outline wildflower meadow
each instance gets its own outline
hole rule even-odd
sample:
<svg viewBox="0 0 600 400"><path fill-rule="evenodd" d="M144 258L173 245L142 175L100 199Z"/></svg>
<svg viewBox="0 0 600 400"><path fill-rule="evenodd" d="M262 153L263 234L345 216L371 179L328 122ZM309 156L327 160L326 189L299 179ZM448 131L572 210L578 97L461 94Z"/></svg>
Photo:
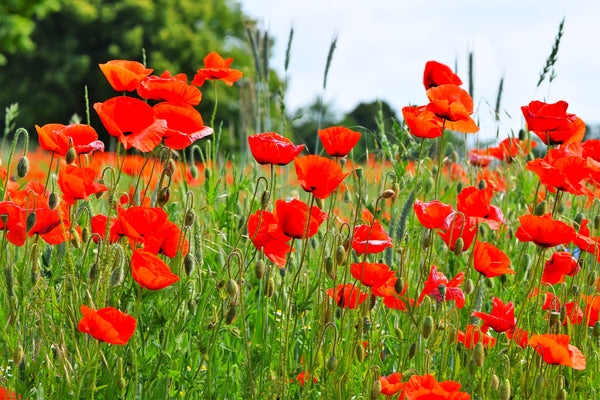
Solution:
<svg viewBox="0 0 600 400"><path fill-rule="evenodd" d="M478 146L480 132L474 102L462 80L445 62L429 61L424 66L422 85L429 103L402 108L402 117L387 128L381 112L373 115L379 129L371 131L358 126L324 126L314 132L315 151L296 141L281 101L277 102L264 75L257 74L256 108L247 112L256 129L244 133L243 148L232 153L220 150L226 122L217 118L219 92L247 78L233 59L209 49L198 71L156 71L143 60L110 60L97 66L114 92L114 98L85 98L87 111L81 121L41 121L33 127L15 127L7 113L0 162L0 399L502 399L598 399L600 388L600 278L600 140L585 138L586 126L564 99L531 99L512 115L525 120L522 132L499 131L491 145ZM197 109L204 91L214 93L214 112L202 116ZM256 69L261 71L261 57L255 54ZM100 140L98 132L106 132L110 140ZM89 125L93 114L101 123Z"/></svg>

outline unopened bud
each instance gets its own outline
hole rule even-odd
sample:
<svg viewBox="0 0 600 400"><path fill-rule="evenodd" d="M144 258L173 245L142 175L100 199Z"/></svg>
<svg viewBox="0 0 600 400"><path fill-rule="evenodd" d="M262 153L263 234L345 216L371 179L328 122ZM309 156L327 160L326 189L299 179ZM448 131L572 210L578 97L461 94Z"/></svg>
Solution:
<svg viewBox="0 0 600 400"><path fill-rule="evenodd" d="M567 394L565 388L558 390L556 398L556 400L566 400L567 398Z"/></svg>
<svg viewBox="0 0 600 400"><path fill-rule="evenodd" d="M338 365L338 361L336 357L332 355L328 360L327 363L327 370L330 372L334 372Z"/></svg>
<svg viewBox="0 0 600 400"><path fill-rule="evenodd" d="M579 226L580 226L583 220L584 216L581 212L579 213L577 213L574 219L574 220L578 227Z"/></svg>
<svg viewBox="0 0 600 400"><path fill-rule="evenodd" d="M394 192L394 198L397 198L400 192L400 187L398 183L396 182L395 181L392 185L392 189Z"/></svg>
<svg viewBox="0 0 600 400"><path fill-rule="evenodd" d="M533 215L538 216L542 216L546 213L547 209L547 204L546 200L543 200L535 206L533 213Z"/></svg>
<svg viewBox="0 0 600 400"><path fill-rule="evenodd" d="M76 250L77 249L80 247L81 240L80 239L79 233L74 229L76 228L72 227L69 230L70 242Z"/></svg>
<svg viewBox="0 0 600 400"><path fill-rule="evenodd" d="M596 321L592 329L592 336L596 338L599 338L600 336L600 321Z"/></svg>
<svg viewBox="0 0 600 400"><path fill-rule="evenodd" d="M75 160L77 155L76 150L72 147L70 147L66 154L65 159L67 164L72 164Z"/></svg>
<svg viewBox="0 0 600 400"><path fill-rule="evenodd" d="M394 285L394 289L397 294L401 295L404 289L404 284L403 279L402 277L398 277Z"/></svg>
<svg viewBox="0 0 600 400"><path fill-rule="evenodd" d="M194 165L192 165L190 169L190 173L193 179L197 179L198 177L198 168Z"/></svg>
<svg viewBox="0 0 600 400"><path fill-rule="evenodd" d="M409 360L415 357L417 350L417 344L413 342L410 348L409 347L408 358Z"/></svg>
<svg viewBox="0 0 600 400"><path fill-rule="evenodd" d="M456 239L454 246L454 253L456 256L460 256L462 254L464 246L464 241L462 237L460 237Z"/></svg>
<svg viewBox="0 0 600 400"><path fill-rule="evenodd" d="M262 210L266 210L268 208L270 199L270 191L266 190L262 193L261 198L261 208Z"/></svg>
<svg viewBox="0 0 600 400"><path fill-rule="evenodd" d="M225 320L226 325L231 325L234 321L237 315L237 307L233 306L228 310Z"/></svg>
<svg viewBox="0 0 600 400"><path fill-rule="evenodd" d="M424 187L423 185L424 193L428 193L433 188L434 184L433 178L432 177L428 177L424 182Z"/></svg>
<svg viewBox="0 0 600 400"><path fill-rule="evenodd" d="M325 269L328 276L333 280L335 280L336 276L336 270L335 268L333 259L330 257L326 257L325 260Z"/></svg>
<svg viewBox="0 0 600 400"><path fill-rule="evenodd" d="M356 348L356 356L357 360L361 363L364 361L365 357L365 351L364 347L362 343L358 343L357 347Z"/></svg>
<svg viewBox="0 0 600 400"><path fill-rule="evenodd" d="M484 350L483 343L484 342L480 341L475 345L472 355L472 358L474 362L477 367L482 367L484 362L485 356Z"/></svg>
<svg viewBox="0 0 600 400"><path fill-rule="evenodd" d="M325 203L323 199L319 198L315 198L315 200L317 207L321 210L323 210L325 207Z"/></svg>
<svg viewBox="0 0 600 400"><path fill-rule="evenodd" d="M19 342L15 353L13 357L14 364L18 366L23 362L25 355L24 350L22 346Z"/></svg>
<svg viewBox="0 0 600 400"><path fill-rule="evenodd" d="M402 329L400 327L396 326L394 329L395 334L396 336L399 340L403 340L404 339L404 335Z"/></svg>
<svg viewBox="0 0 600 400"><path fill-rule="evenodd" d="M351 243L349 238L344 238L342 242L342 245L346 252L349 250L350 246Z"/></svg>
<svg viewBox="0 0 600 400"><path fill-rule="evenodd" d="M491 386L493 389L497 391L499 388L500 381L498 376L494 373L493 373L490 380Z"/></svg>
<svg viewBox="0 0 600 400"><path fill-rule="evenodd" d="M123 269L121 266L117 266L113 271L110 278L110 285L113 287L117 286L123 281L124 273Z"/></svg>
<svg viewBox="0 0 600 400"><path fill-rule="evenodd" d="M52 192L49 197L48 203L51 210L55 209L57 206L59 201L58 194L54 192Z"/></svg>
<svg viewBox="0 0 600 400"><path fill-rule="evenodd" d="M158 196L157 202L159 207L163 207L168 201L170 197L170 189L167 187L163 188L162 188Z"/></svg>
<svg viewBox="0 0 600 400"><path fill-rule="evenodd" d="M579 293L579 286L575 284L573 284L571 288L571 289L573 296L577 296Z"/></svg>
<svg viewBox="0 0 600 400"><path fill-rule="evenodd" d="M89 276L90 283L94 284L95 283L97 278L98 278L99 268L99 264L96 262L90 267Z"/></svg>
<svg viewBox="0 0 600 400"><path fill-rule="evenodd" d="M484 181L483 179L478 182L478 189L481 190L485 189L487 185L485 181L485 179Z"/></svg>
<svg viewBox="0 0 600 400"><path fill-rule="evenodd" d="M195 257L190 253L187 253L184 257L183 264L184 262L184 268L185 272L188 277L191 276L195 269L196 265Z"/></svg>
<svg viewBox="0 0 600 400"><path fill-rule="evenodd" d="M373 384L370 395L373 400L377 399L382 389L382 385L381 380L377 379Z"/></svg>
<svg viewBox="0 0 600 400"><path fill-rule="evenodd" d="M271 297L274 295L275 291L275 283L273 278L269 278L266 282L266 286L265 291L266 296L270 298Z"/></svg>
<svg viewBox="0 0 600 400"><path fill-rule="evenodd" d="M559 321L560 317L560 313L556 311L552 311L550 314L550 320L551 324L557 324Z"/></svg>
<svg viewBox="0 0 600 400"><path fill-rule="evenodd" d="M423 249L427 249L431 244L432 243L431 234L431 229L430 231L429 229L424 232L423 239L421 244Z"/></svg>
<svg viewBox="0 0 600 400"><path fill-rule="evenodd" d="M24 178L28 173L30 167L28 157L24 156L19 159L16 170L17 170L17 177L20 179Z"/></svg>
<svg viewBox="0 0 600 400"><path fill-rule="evenodd" d="M338 265L342 265L346 256L346 251L345 246L341 245L337 247L335 256L336 264Z"/></svg>
<svg viewBox="0 0 600 400"><path fill-rule="evenodd" d="M499 389L499 400L509 400L511 397L511 388L510 381L506 378L505 378L500 382Z"/></svg>
<svg viewBox="0 0 600 400"><path fill-rule="evenodd" d="M184 220L184 227L190 227L192 226L194 222L195 216L194 210L190 209L189 208L186 212Z"/></svg>
<svg viewBox="0 0 600 400"><path fill-rule="evenodd" d="M535 392L539 394L543 393L545 384L545 379L543 375L541 374L539 374L536 379L535 384Z"/></svg>
<svg viewBox="0 0 600 400"><path fill-rule="evenodd" d="M229 296L231 297L235 297L237 294L239 290L239 288L237 282L233 279L229 279L226 284L226 290Z"/></svg>
<svg viewBox="0 0 600 400"><path fill-rule="evenodd" d="M385 189L381 195L382 198L386 199L390 199L394 197L395 195L395 191L391 189L387 189L386 191Z"/></svg>
<svg viewBox="0 0 600 400"><path fill-rule="evenodd" d="M256 263L255 265L254 272L255 277L260 280L261 279L265 276L266 272L266 266L265 262L261 259L259 259Z"/></svg>
<svg viewBox="0 0 600 400"><path fill-rule="evenodd" d="M456 188L456 192L459 193L462 191L463 187L463 186L462 182L458 181L460 182L457 182Z"/></svg>
<svg viewBox="0 0 600 400"><path fill-rule="evenodd" d="M28 232L34 227L37 220L36 213L37 212L33 211L27 216L26 223L26 231Z"/></svg>
<svg viewBox="0 0 600 400"><path fill-rule="evenodd" d="M84 226L86 227L83 227L81 235L81 240L85 243L87 243L91 236L90 228L88 226Z"/></svg>
<svg viewBox="0 0 600 400"><path fill-rule="evenodd" d="M432 317L433 316L427 315L423 321L422 330L422 335L424 339L428 339L431 335L433 332L433 327L434 322Z"/></svg>

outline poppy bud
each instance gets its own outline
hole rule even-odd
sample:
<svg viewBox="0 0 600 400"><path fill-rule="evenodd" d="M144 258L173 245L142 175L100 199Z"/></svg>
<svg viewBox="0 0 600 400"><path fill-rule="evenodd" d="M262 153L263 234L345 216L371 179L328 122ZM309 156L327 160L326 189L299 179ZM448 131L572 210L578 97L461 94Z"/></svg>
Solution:
<svg viewBox="0 0 600 400"><path fill-rule="evenodd" d="M494 373L493 373L490 380L491 386L493 389L497 391L499 387L500 382L498 376Z"/></svg>
<svg viewBox="0 0 600 400"><path fill-rule="evenodd" d="M461 192L463 188L463 186L462 182L458 181L460 182L457 182L456 190L457 194Z"/></svg>
<svg viewBox="0 0 600 400"><path fill-rule="evenodd" d="M7 296L10 300L15 294L14 289L14 268L12 264L10 264L6 267L5 272L6 288L7 292Z"/></svg>
<svg viewBox="0 0 600 400"><path fill-rule="evenodd" d="M442 298L445 298L446 290L446 285L442 283L438 285L438 291L439 291Z"/></svg>
<svg viewBox="0 0 600 400"><path fill-rule="evenodd" d="M592 336L596 338L599 338L600 336L600 321L596 321L592 329Z"/></svg>
<svg viewBox="0 0 600 400"><path fill-rule="evenodd" d="M332 314L330 309L326 309L323 315L323 325L327 324L328 323L333 321Z"/></svg>
<svg viewBox="0 0 600 400"><path fill-rule="evenodd" d="M229 279L226 284L226 290L229 296L231 297L235 297L237 294L239 290L239 288L237 282L233 279Z"/></svg>
<svg viewBox="0 0 600 400"><path fill-rule="evenodd" d="M357 167L355 170L356 175L360 180L363 176L363 168L361 167Z"/></svg>
<svg viewBox="0 0 600 400"><path fill-rule="evenodd" d="M342 265L346 256L346 247L341 245L337 247L335 256L336 264L338 265Z"/></svg>
<svg viewBox="0 0 600 400"><path fill-rule="evenodd" d="M577 214L574 219L574 220L578 227L579 226L580 226L584 217L584 215L580 212L581 213L577 213Z"/></svg>
<svg viewBox="0 0 600 400"><path fill-rule="evenodd" d="M404 288L404 284L403 279L402 277L398 277L395 283L394 288L395 292L400 295L402 292Z"/></svg>
<svg viewBox="0 0 600 400"><path fill-rule="evenodd" d="M394 192L394 198L397 198L400 192L400 187L398 183L396 182L395 181L392 185L392 189Z"/></svg>
<svg viewBox="0 0 600 400"><path fill-rule="evenodd" d="M504 378L501 382L499 386L499 400L509 400L511 395L511 388L510 381L506 378Z"/></svg>
<svg viewBox="0 0 600 400"><path fill-rule="evenodd" d="M270 192L267 190L266 190L262 193L261 198L261 208L262 210L266 210L268 208L270 199Z"/></svg>
<svg viewBox="0 0 600 400"><path fill-rule="evenodd" d="M326 257L325 260L325 269L328 276L333 280L335 280L335 273L336 271L334 266L334 262L332 258L330 257Z"/></svg>
<svg viewBox="0 0 600 400"><path fill-rule="evenodd" d="M535 392L540 394L543 393L544 388L545 384L545 379L543 375L541 374L539 374L536 379L535 384Z"/></svg>
<svg viewBox="0 0 600 400"><path fill-rule="evenodd" d="M370 331L372 327L372 322L367 318L366 317L363 321L363 332L366 333ZM374 296L369 296L372 297L376 297Z"/></svg>
<svg viewBox="0 0 600 400"><path fill-rule="evenodd" d="M411 345L410 349L409 347L408 358L409 360L413 358L416 354L417 350L417 344L413 342Z"/></svg>
<svg viewBox="0 0 600 400"><path fill-rule="evenodd" d="M402 329L400 327L396 326L394 329L395 334L396 336L399 340L403 340L404 339L404 335Z"/></svg>
<svg viewBox="0 0 600 400"><path fill-rule="evenodd" d="M334 355L333 355L328 359L327 364L327 370L330 372L334 372L338 365L338 361Z"/></svg>
<svg viewBox="0 0 600 400"><path fill-rule="evenodd" d="M75 160L77 155L76 150L72 147L70 147L66 154L65 159L67 164L72 164Z"/></svg>
<svg viewBox="0 0 600 400"><path fill-rule="evenodd" d="M22 346L19 342L15 353L13 357L13 361L15 365L19 365L23 362L25 355L24 350Z"/></svg>
<svg viewBox="0 0 600 400"><path fill-rule="evenodd" d="M533 215L538 216L542 216L546 213L547 209L547 204L546 200L541 200L535 207L533 213Z"/></svg>
<svg viewBox="0 0 600 400"><path fill-rule="evenodd" d="M563 214L565 210L565 208L564 204L560 203L558 206L558 210L557 210L559 214Z"/></svg>
<svg viewBox="0 0 600 400"><path fill-rule="evenodd" d="M431 236L431 230L427 229L424 233L422 243L421 242L422 247L424 250L428 248L431 244L432 243Z"/></svg>
<svg viewBox="0 0 600 400"><path fill-rule="evenodd" d="M559 321L560 317L560 313L556 311L552 311L550 314L550 320L551 324L557 324Z"/></svg>
<svg viewBox="0 0 600 400"><path fill-rule="evenodd" d="M117 286L123 281L123 277L124 273L123 274L123 269L119 264L113 271L110 278L110 285L113 287Z"/></svg>
<svg viewBox="0 0 600 400"><path fill-rule="evenodd" d="M460 237L456 239L454 246L454 253L457 257L461 255L464 247L464 241L462 237Z"/></svg>
<svg viewBox="0 0 600 400"><path fill-rule="evenodd" d="M192 209L188 209L186 212L184 220L184 227L188 227L192 226L195 218L195 214L193 210Z"/></svg>
<svg viewBox="0 0 600 400"><path fill-rule="evenodd" d="M432 177L428 177L423 183L424 186L423 187L424 193L428 193L433 187L434 186L434 182Z"/></svg>
<svg viewBox="0 0 600 400"><path fill-rule="evenodd" d="M422 330L422 335L424 339L428 339L431 335L433 332L433 319L431 315L427 315L423 321Z"/></svg>
<svg viewBox="0 0 600 400"><path fill-rule="evenodd" d="M484 181L483 179L478 182L478 189L481 190L485 189L487 185L485 181L485 179Z"/></svg>
<svg viewBox="0 0 600 400"><path fill-rule="evenodd" d="M81 240L85 243L87 243L90 238L91 235L90 228L86 226L82 229L81 238Z"/></svg>
<svg viewBox="0 0 600 400"><path fill-rule="evenodd" d="M452 346L457 343L457 333L458 335L457 329L453 327L448 331L448 335L447 340L449 345Z"/></svg>
<svg viewBox="0 0 600 400"><path fill-rule="evenodd" d="M4 214L0 214L0 221L2 221L3 225L6 225L9 217L9 215L5 213Z"/></svg>
<svg viewBox="0 0 600 400"><path fill-rule="evenodd" d="M266 273L266 266L265 262L261 259L259 259L256 263L255 265L254 272L255 277L259 280L263 278Z"/></svg>
<svg viewBox="0 0 600 400"><path fill-rule="evenodd" d="M226 325L231 325L234 321L237 315L237 308L236 306L232 306L228 311L226 315L225 321Z"/></svg>
<svg viewBox="0 0 600 400"><path fill-rule="evenodd" d="M378 398L379 394L380 394L382 389L382 385L381 380L377 379L373 384L370 395L373 400Z"/></svg>
<svg viewBox="0 0 600 400"><path fill-rule="evenodd" d="M472 358L474 362L477 367L482 367L484 362L485 356L484 348L483 346L483 342L479 341L475 346L472 354Z"/></svg>
<svg viewBox="0 0 600 400"><path fill-rule="evenodd" d="M596 270L592 270L588 273L587 278L587 283L589 286L593 286L595 284L597 277L597 273L594 271Z"/></svg>
<svg viewBox="0 0 600 400"><path fill-rule="evenodd" d="M567 315L567 310L565 306L563 304L560 309L560 321L564 321L566 319Z"/></svg>
<svg viewBox="0 0 600 400"><path fill-rule="evenodd" d="M81 246L80 245L81 241L78 233L73 226L69 230L70 242L76 250L77 249Z"/></svg>
<svg viewBox="0 0 600 400"><path fill-rule="evenodd" d="M342 242L342 245L345 251L347 252L350 246L350 239L348 238L344 238Z"/></svg>
<svg viewBox="0 0 600 400"><path fill-rule="evenodd" d="M159 194L157 201L159 207L163 207L168 201L170 196L170 189L167 187L163 188L162 188Z"/></svg>
<svg viewBox="0 0 600 400"><path fill-rule="evenodd" d="M19 159L16 170L17 172L17 177L20 179L24 178L28 173L30 167L28 157L24 156Z"/></svg>
<svg viewBox="0 0 600 400"><path fill-rule="evenodd" d="M593 224L594 229L598 229L600 226L600 215L597 215L594 217Z"/></svg>
<svg viewBox="0 0 600 400"><path fill-rule="evenodd" d="M187 303L188 310L190 314L194 315L197 313L197 309L198 303L196 300L192 299L190 299Z"/></svg>
<svg viewBox="0 0 600 400"><path fill-rule="evenodd" d="M279 272L282 279L285 278L287 270L286 268L279 268Z"/></svg>
<svg viewBox="0 0 600 400"><path fill-rule="evenodd" d="M59 200L58 195L54 192L52 192L49 197L48 203L51 210L55 209L57 207Z"/></svg>
<svg viewBox="0 0 600 400"><path fill-rule="evenodd" d="M386 191L385 189L381 195L382 198L386 199L390 199L394 197L395 195L395 191L390 189L387 189Z"/></svg>
<svg viewBox="0 0 600 400"><path fill-rule="evenodd" d="M265 291L266 296L270 298L271 297L274 295L275 291L275 283L273 278L269 278L266 282L266 286Z"/></svg>
<svg viewBox="0 0 600 400"><path fill-rule="evenodd" d="M463 287L463 288L465 295L469 295L473 292L474 288L474 284L472 279L467 279L464 284Z"/></svg>
<svg viewBox="0 0 600 400"><path fill-rule="evenodd" d="M324 199L319 198L315 198L315 200L317 207L321 210L323 210L325 208L325 204Z"/></svg>
<svg viewBox="0 0 600 400"><path fill-rule="evenodd" d="M577 296L579 293L579 286L575 284L573 284L571 288L571 289L573 296Z"/></svg>
<svg viewBox="0 0 600 400"><path fill-rule="evenodd" d="M560 389L557 393L556 400L565 400L567 399L567 395L565 389Z"/></svg>
<svg viewBox="0 0 600 400"><path fill-rule="evenodd" d="M194 272L196 264L194 256L189 253L187 253L184 258L183 263L184 261L184 269L188 278Z"/></svg>
<svg viewBox="0 0 600 400"><path fill-rule="evenodd" d="M26 221L26 231L28 232L35 226L36 220L37 220L35 211L32 211L32 212L28 214Z"/></svg>
<svg viewBox="0 0 600 400"><path fill-rule="evenodd" d="M198 175L198 168L194 165L192 165L190 169L190 173L193 179L197 179Z"/></svg>
<svg viewBox="0 0 600 400"><path fill-rule="evenodd" d="M205 177L206 181L209 181L211 177L212 173L210 169L209 168L205 168L204 173L205 171Z"/></svg>

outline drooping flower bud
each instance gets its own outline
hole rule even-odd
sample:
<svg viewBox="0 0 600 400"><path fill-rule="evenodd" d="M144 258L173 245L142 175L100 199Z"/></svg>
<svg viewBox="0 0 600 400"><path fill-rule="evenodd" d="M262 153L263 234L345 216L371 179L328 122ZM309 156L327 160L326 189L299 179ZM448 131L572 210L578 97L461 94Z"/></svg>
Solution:
<svg viewBox="0 0 600 400"><path fill-rule="evenodd" d="M24 178L28 173L30 168L29 159L25 156L24 156L19 159L16 170L17 170L17 177L20 179Z"/></svg>
<svg viewBox="0 0 600 400"><path fill-rule="evenodd" d="M338 361L337 358L333 355L328 359L327 364L327 370L330 372L334 372L338 365Z"/></svg>
<svg viewBox="0 0 600 400"><path fill-rule="evenodd" d="M433 318L431 315L427 315L423 321L422 330L422 335L424 339L428 339L431 335L433 332L433 325L434 323Z"/></svg>

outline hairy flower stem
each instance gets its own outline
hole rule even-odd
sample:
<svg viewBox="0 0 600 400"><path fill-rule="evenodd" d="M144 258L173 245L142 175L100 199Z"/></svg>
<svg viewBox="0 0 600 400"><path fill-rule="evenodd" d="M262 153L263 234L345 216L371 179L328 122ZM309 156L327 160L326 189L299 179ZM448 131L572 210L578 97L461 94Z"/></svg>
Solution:
<svg viewBox="0 0 600 400"><path fill-rule="evenodd" d="M434 190L434 199L437 199L438 195L440 178L443 165L443 157L444 149L445 137L444 133L446 120L444 118L443 122L441 132L442 130L442 134L440 138L440 147L438 153L438 167L436 172Z"/></svg>

